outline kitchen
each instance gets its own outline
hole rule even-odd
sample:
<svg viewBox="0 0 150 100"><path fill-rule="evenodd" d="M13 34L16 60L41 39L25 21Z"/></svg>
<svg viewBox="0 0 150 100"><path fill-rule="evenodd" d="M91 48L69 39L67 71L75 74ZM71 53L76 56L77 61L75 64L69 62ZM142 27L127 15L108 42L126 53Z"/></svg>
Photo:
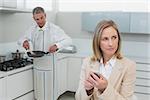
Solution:
<svg viewBox="0 0 150 100"><path fill-rule="evenodd" d="M93 35L91 31L93 31L94 23L98 20L92 20L97 18L101 13L116 13L120 16L127 16L125 21L121 19L119 20L119 24L123 25L122 32L123 41L122 44L122 50L123 54L129 57L137 62L137 71L136 90L135 94L139 100L147 100L147 98L150 98L150 84L149 86L150 81L149 77L150 67L150 27L149 29L150 23L150 7L148 6L150 2L147 0L127 0L126 2L112 1L105 2L102 0L101 2L97 3L93 0L93 5L104 5L93 10L91 6L88 6L89 11L85 8L79 5L75 9L75 5L67 0L67 2L65 6L65 0L42 0L49 3L53 5L51 8L47 7L47 15L48 20L58 25L73 39L73 43L76 47L77 51L76 53L58 53L55 65L57 66L54 71L56 75L56 79L60 77L57 81L57 85L55 88L55 98L67 91L75 92L78 86L79 76L76 75L76 73L80 73L80 68L82 63L82 59L92 53L92 49L91 44ZM17 6L11 6L14 4L11 2L16 0L0 0L0 1L6 1L10 4L0 5L0 55L7 55L8 60L11 56L11 53L19 49L19 51L24 51L24 49L18 46L16 42L19 38L33 21L32 18L31 10L26 8L32 8L36 4L46 4L44 3L39 3L34 0L33 1L29 0L17 0ZM3 74L0 78L0 90L0 96L9 98L1 100L32 100L34 92L33 85L33 77L30 77L33 75L32 70L33 70L31 65L12 71L8 71L7 74ZM18 87L16 91L10 91L13 90L12 87L9 87L9 82L14 84L19 86L19 82L22 88L18 92ZM13 78L14 78L15 75L20 81L15 82ZM78 4L79 0L75 0L74 4ZM115 17L111 14L111 17L115 19ZM24 80L20 80L23 78L20 76L24 76ZM65 8L66 5L71 8ZM118 7L114 6L119 3ZM125 27L122 23L126 23ZM21 81L27 84L20 83ZM5 83L7 79L9 81ZM106 5L108 3L109 7ZM62 67L57 67L61 65ZM88 1L86 4L88 5ZM59 75L56 74L59 73ZM7 89L4 88L7 87Z"/></svg>

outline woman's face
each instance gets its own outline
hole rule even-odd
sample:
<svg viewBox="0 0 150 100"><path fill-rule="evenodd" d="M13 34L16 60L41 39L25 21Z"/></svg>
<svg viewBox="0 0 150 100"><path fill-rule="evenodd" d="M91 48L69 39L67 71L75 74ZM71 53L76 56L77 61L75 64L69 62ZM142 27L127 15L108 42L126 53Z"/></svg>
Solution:
<svg viewBox="0 0 150 100"><path fill-rule="evenodd" d="M105 57L110 58L114 55L114 54L116 51L118 47L118 42L119 40L117 31L112 27L107 27L109 28L105 28L102 33L100 41L100 46L102 47L100 47L102 51L104 58L107 58Z"/></svg>

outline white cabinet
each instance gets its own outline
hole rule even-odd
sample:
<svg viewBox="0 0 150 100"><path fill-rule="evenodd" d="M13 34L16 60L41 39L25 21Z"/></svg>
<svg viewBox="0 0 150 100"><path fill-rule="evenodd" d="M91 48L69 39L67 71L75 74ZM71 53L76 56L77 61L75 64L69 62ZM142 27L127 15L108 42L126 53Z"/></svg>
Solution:
<svg viewBox="0 0 150 100"><path fill-rule="evenodd" d="M67 72L67 90L69 91L73 91L74 93L77 89L79 84L80 74L82 62L82 59L84 58L80 57L69 57L68 61Z"/></svg>
<svg viewBox="0 0 150 100"><path fill-rule="evenodd" d="M55 85L56 83L55 87L56 91L56 95L55 97L57 98L62 94L67 91L70 91L75 92L77 89L79 84L80 74L82 63L82 61L83 57L78 57L70 56L69 54L67 55L63 54L65 55L62 54L60 58L58 55L58 59L57 59L55 72L56 72L55 74L56 78L55 83L56 81Z"/></svg>
<svg viewBox="0 0 150 100"><path fill-rule="evenodd" d="M12 8L16 8L17 6L17 0L0 0L0 5L1 7Z"/></svg>
<svg viewBox="0 0 150 100"><path fill-rule="evenodd" d="M137 63L136 78L136 82L135 93L138 99L139 100L149 100L150 98L150 64L142 63Z"/></svg>
<svg viewBox="0 0 150 100"><path fill-rule="evenodd" d="M7 96L7 100L11 100L20 97L18 96L22 96L32 91L33 91L33 73L32 69L29 69L18 73L12 74L14 75L9 75L6 80L7 80L6 85Z"/></svg>
<svg viewBox="0 0 150 100"><path fill-rule="evenodd" d="M56 96L55 97L57 98L67 90L67 58L60 58L62 59L58 59L56 65L56 70L55 68L56 72L55 70L56 74L56 81L55 79L56 83L55 86L56 84L56 89L55 87L56 91Z"/></svg>
<svg viewBox="0 0 150 100"><path fill-rule="evenodd" d="M35 100L34 97L34 93L32 92L30 93L29 93L19 98L15 99L16 100Z"/></svg>
<svg viewBox="0 0 150 100"><path fill-rule="evenodd" d="M6 100L6 88L5 90L6 84L6 79L4 78L0 78L0 100Z"/></svg>

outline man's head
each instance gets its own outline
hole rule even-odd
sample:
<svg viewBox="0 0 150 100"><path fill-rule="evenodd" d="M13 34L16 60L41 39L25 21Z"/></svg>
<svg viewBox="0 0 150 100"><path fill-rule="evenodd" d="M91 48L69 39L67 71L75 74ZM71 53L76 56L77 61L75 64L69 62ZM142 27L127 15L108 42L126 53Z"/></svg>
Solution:
<svg viewBox="0 0 150 100"><path fill-rule="evenodd" d="M46 14L43 8L41 7L37 7L35 8L34 8L32 12L33 16L33 18L36 22L41 29L45 24L46 22Z"/></svg>

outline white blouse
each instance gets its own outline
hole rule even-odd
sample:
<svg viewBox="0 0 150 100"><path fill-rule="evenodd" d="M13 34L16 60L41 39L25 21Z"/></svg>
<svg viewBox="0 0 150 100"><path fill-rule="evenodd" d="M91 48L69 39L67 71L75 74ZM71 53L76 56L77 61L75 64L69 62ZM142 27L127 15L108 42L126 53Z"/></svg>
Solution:
<svg viewBox="0 0 150 100"><path fill-rule="evenodd" d="M109 78L112 71L113 67L114 66L116 61L116 57L112 57L108 62L106 62L105 66L103 63L103 59L100 60L99 73L102 74L107 80Z"/></svg>

